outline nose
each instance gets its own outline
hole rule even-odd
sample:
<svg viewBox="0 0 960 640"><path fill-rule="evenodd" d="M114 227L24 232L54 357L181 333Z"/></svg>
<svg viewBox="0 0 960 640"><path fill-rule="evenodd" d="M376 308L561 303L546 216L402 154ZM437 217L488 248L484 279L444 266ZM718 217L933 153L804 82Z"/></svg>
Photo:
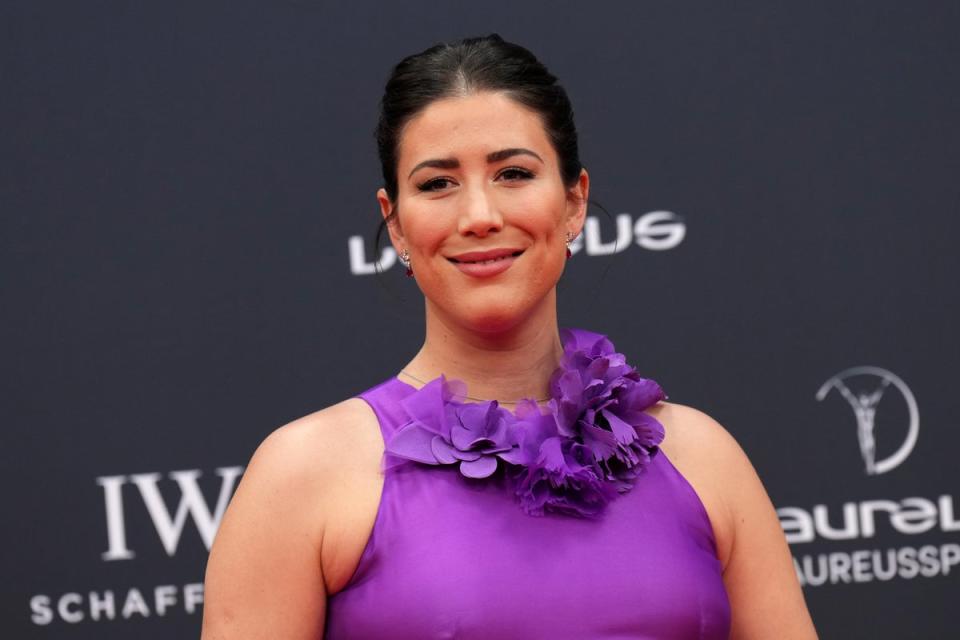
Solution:
<svg viewBox="0 0 960 640"><path fill-rule="evenodd" d="M501 230L503 226L503 219L498 209L483 187L478 186L466 191L462 211L458 223L458 231L463 235L472 235L478 237L484 237L489 234Z"/></svg>

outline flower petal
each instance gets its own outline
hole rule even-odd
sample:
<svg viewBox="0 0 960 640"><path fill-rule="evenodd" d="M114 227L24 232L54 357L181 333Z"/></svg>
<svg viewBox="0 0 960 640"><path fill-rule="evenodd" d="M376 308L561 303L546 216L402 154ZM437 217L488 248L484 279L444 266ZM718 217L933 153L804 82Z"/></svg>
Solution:
<svg viewBox="0 0 960 640"><path fill-rule="evenodd" d="M436 434L443 435L445 419L444 400L445 391L444 387L445 382L442 376L425 385L416 392L408 396L401 401L401 405L413 422L417 423Z"/></svg>
<svg viewBox="0 0 960 640"><path fill-rule="evenodd" d="M482 456L481 452L477 451L465 451L455 448L451 450L453 456L457 459L463 461L474 461L478 459Z"/></svg>
<svg viewBox="0 0 960 640"><path fill-rule="evenodd" d="M441 376L445 382L444 393L445 402L462 403L466 395L467 387L464 382L457 380L451 380L447 381Z"/></svg>
<svg viewBox="0 0 960 640"><path fill-rule="evenodd" d="M580 428L584 443L591 451L595 460L606 460L616 455L617 445L616 437L610 432L595 426L591 424L581 423Z"/></svg>
<svg viewBox="0 0 960 640"><path fill-rule="evenodd" d="M466 450L470 448L472 440L476 437L475 433L469 430L461 424L456 423L451 426L451 432L450 432L452 444L459 449Z"/></svg>
<svg viewBox="0 0 960 640"><path fill-rule="evenodd" d="M652 446L659 445L663 440L665 436L665 431L663 426L658 420L647 414L641 414L636 427L636 431L642 442L648 446Z"/></svg>
<svg viewBox="0 0 960 640"><path fill-rule="evenodd" d="M409 423L399 429L390 440L385 449L387 453L414 461L430 464L437 464L438 462L432 451L431 443L436 434L417 423Z"/></svg>
<svg viewBox="0 0 960 640"><path fill-rule="evenodd" d="M496 453L497 457L513 465L521 465L526 464L527 457L524 453L522 449L517 446L506 451Z"/></svg>
<svg viewBox="0 0 960 640"><path fill-rule="evenodd" d="M496 457L490 456L484 456L472 461L464 461L460 463L460 471L462 475L472 478L485 478L490 476L496 471L497 465L497 461Z"/></svg>
<svg viewBox="0 0 960 640"><path fill-rule="evenodd" d="M454 455L454 451L453 447L439 436L435 436L431 441L431 450L437 461L441 464L452 464L458 461Z"/></svg>
<svg viewBox="0 0 960 640"><path fill-rule="evenodd" d="M633 426L625 422L612 412L606 411L602 411L602 415L610 426L612 432L616 438L617 442L622 445L627 445L633 442L637 439L637 432Z"/></svg>

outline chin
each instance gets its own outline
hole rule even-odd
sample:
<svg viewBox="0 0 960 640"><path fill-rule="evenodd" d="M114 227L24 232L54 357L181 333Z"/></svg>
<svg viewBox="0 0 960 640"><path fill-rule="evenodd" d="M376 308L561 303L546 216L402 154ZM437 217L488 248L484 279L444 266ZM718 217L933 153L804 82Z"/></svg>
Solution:
<svg viewBox="0 0 960 640"><path fill-rule="evenodd" d="M514 315L502 314L486 314L482 316L470 318L464 323L470 330L478 334L498 334L508 332L520 324L520 318Z"/></svg>
<svg viewBox="0 0 960 640"><path fill-rule="evenodd" d="M511 296L502 291L498 294L489 296L473 295L469 305L444 305L448 314L456 319L458 324L480 334L492 334L508 332L521 324L532 315L544 298L527 299ZM452 298L457 302L464 301L463 295Z"/></svg>
<svg viewBox="0 0 960 640"><path fill-rule="evenodd" d="M547 268L534 273L508 273L511 277L481 283L468 280L466 286L457 279L448 280L429 278L419 278L417 283L432 306L450 321L473 332L484 334L507 333L531 318L546 304L550 304L551 296L562 269L557 269L556 278L551 278L554 274Z"/></svg>

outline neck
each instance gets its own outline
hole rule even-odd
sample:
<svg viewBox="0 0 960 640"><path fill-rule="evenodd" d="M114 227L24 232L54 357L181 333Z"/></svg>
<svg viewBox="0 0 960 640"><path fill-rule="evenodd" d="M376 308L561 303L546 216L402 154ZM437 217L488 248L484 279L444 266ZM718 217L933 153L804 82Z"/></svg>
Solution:
<svg viewBox="0 0 960 640"><path fill-rule="evenodd" d="M494 399L507 403L527 398L539 400L549 397L549 378L558 365L562 351L557 324L555 298L551 295L540 312L531 314L529 319L505 330L490 332L479 332L453 323L427 302L426 325L426 337L422 348L404 370L422 380L431 380L442 374L449 378L466 382L468 395L476 399Z"/></svg>

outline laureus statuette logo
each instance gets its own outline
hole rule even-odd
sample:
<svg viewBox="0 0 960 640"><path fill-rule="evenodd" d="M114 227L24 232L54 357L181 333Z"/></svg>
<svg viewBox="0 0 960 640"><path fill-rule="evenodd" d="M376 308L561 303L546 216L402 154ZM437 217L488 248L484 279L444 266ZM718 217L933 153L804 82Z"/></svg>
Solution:
<svg viewBox="0 0 960 640"><path fill-rule="evenodd" d="M844 370L830 378L821 386L816 395L817 401L821 401L835 388L848 403L852 409L856 420L858 440L867 475L879 475L896 467L909 456L917 440L919 428L919 413L914 395L905 383L897 376L891 372L881 368L872 366L859 366ZM881 460L876 460L876 447L875 420L881 399L890 392L891 387L903 397L907 407L909 423L904 441L894 453Z"/></svg>

